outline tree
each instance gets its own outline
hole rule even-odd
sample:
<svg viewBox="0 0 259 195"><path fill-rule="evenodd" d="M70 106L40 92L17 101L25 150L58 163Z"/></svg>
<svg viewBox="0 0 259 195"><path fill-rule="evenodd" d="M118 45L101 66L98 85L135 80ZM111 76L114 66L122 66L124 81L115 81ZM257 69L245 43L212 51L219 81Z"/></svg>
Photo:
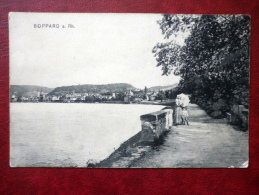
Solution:
<svg viewBox="0 0 259 195"><path fill-rule="evenodd" d="M159 91L156 97L157 100L161 100L161 103L165 98L165 93L163 91Z"/></svg>
<svg viewBox="0 0 259 195"><path fill-rule="evenodd" d="M116 96L116 100L123 101L124 100L124 96L125 96L123 92L118 92L118 94Z"/></svg>
<svg viewBox="0 0 259 195"><path fill-rule="evenodd" d="M162 66L162 75L167 75L172 74L181 76L181 80L179 84L180 91L187 93L192 93L194 98L198 103L203 98L203 107L210 107L213 103L224 100L225 104L229 105L226 111L231 104L248 104L249 58L250 17L245 15L231 15L227 16L205 15L198 16L188 15L164 15L162 19L158 23L166 39L177 36L181 33L190 33L189 37L185 39L185 45L181 46L171 39L166 43L158 43L153 49L157 62L157 66Z"/></svg>
<svg viewBox="0 0 259 195"><path fill-rule="evenodd" d="M144 90L145 96L147 94L148 90L149 89L145 86Z"/></svg>

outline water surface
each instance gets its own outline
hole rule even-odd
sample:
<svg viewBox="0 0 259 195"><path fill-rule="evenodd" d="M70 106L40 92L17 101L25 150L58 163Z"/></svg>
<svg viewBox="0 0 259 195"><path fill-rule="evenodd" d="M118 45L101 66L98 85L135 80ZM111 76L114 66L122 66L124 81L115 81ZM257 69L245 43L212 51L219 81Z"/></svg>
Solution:
<svg viewBox="0 0 259 195"><path fill-rule="evenodd" d="M10 110L11 127L10 132L10 164L14 167L42 167L46 166L55 167L85 167L89 160L99 161L104 159L108 156L125 141L140 131L141 129L140 115L160 110L164 106L152 105L122 104L97 104L75 103L68 104L62 103L11 103Z"/></svg>

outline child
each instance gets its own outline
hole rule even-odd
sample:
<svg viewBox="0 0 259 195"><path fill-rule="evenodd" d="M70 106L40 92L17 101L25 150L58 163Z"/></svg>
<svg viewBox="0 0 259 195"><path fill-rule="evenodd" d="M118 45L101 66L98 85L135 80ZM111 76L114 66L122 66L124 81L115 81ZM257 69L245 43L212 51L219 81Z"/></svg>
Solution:
<svg viewBox="0 0 259 195"><path fill-rule="evenodd" d="M187 107L183 107L182 110L181 116L182 120L182 124L185 125L185 121L187 125L189 125L188 120L188 114Z"/></svg>

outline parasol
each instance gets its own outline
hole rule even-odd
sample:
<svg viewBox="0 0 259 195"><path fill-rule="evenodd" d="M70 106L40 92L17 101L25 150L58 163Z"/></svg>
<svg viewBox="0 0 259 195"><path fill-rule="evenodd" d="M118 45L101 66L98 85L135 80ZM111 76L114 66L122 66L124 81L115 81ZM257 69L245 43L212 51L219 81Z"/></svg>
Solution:
<svg viewBox="0 0 259 195"><path fill-rule="evenodd" d="M183 107L185 107L189 105L190 100L188 96L182 93L176 96L178 97L176 98L178 102L179 105Z"/></svg>

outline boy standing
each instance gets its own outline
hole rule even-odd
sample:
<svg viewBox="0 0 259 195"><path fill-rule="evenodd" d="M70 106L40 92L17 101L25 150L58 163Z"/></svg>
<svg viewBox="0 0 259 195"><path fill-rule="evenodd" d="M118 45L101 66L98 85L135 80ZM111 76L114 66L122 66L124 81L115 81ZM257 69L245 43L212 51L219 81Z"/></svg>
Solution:
<svg viewBox="0 0 259 195"><path fill-rule="evenodd" d="M181 119L182 117L182 123L184 126L186 122L187 125L189 125L188 120L188 114L187 107L183 107L182 110Z"/></svg>

